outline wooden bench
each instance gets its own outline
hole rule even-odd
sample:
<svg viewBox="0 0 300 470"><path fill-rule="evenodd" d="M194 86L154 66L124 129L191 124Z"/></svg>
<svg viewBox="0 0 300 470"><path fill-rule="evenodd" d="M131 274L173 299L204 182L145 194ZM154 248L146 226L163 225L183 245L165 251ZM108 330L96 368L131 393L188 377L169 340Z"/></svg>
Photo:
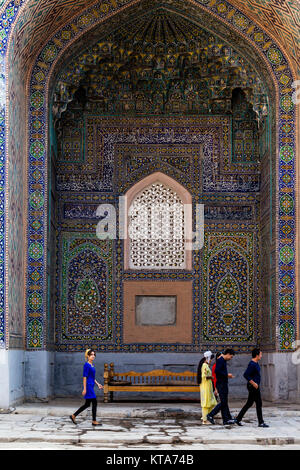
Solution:
<svg viewBox="0 0 300 470"><path fill-rule="evenodd" d="M147 372L138 372L132 371L120 373L116 373L114 370L114 363L110 363L110 368L106 362L104 365L104 403L108 403L109 401L113 401L113 392L195 392L199 392L199 386L197 383L197 373L188 371L182 372L171 372L167 370L154 370Z"/></svg>

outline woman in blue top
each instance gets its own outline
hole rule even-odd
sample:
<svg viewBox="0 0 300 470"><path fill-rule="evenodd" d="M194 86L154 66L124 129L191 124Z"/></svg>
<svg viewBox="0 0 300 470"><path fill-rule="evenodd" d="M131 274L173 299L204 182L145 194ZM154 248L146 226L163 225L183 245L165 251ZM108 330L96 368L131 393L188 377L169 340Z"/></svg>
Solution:
<svg viewBox="0 0 300 470"><path fill-rule="evenodd" d="M92 404L92 419L93 417L92 425L96 426L101 424L97 422L96 417L97 406L97 402L96 395L94 391L94 385L96 384L100 390L104 387L95 380L95 375L96 371L93 362L96 356L95 351L91 349L87 349L85 355L86 363L84 364L83 373L83 390L82 394L85 399L85 404L78 409L70 418L74 424L77 424L75 418L79 414L87 408Z"/></svg>

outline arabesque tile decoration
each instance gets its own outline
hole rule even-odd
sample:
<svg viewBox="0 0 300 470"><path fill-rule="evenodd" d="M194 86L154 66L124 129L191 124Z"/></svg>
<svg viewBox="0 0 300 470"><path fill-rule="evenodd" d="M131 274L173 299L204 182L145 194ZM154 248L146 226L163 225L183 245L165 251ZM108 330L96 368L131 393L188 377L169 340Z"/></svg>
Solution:
<svg viewBox="0 0 300 470"><path fill-rule="evenodd" d="M257 341L256 322L258 306L254 294L257 290L258 262L258 227L254 216L242 223L233 219L237 206L233 206L225 218L221 213L219 223L214 222L217 216L204 228L213 248L200 254L194 253L193 271L173 269L164 271L124 271L122 241L113 242L113 252L106 260L113 274L107 278L105 289L112 293L113 301L109 303L110 296L103 296L99 313L97 302L92 316L80 308L75 294L83 283L92 282L96 277L91 272L87 278L84 266L90 266L90 248L81 248L92 243L100 247L106 243L95 239L95 231L97 203L113 203L118 209L118 195L122 195L134 184L153 172L160 171L173 178L189 190L192 195L194 204L201 202L203 192L214 201L214 188L208 183L219 182L218 190L227 195L226 177L230 178L230 183L245 184L239 181L239 164L232 163L232 174L228 176L220 161L220 175L215 175L213 164L216 158L226 161L230 152L231 116L201 116L201 125L198 116L190 117L122 117L90 116L87 112L85 128L94 128L88 133L97 137L86 153L89 165L100 170L102 184L107 184L98 195L93 192L93 186L99 182L98 173L94 170L94 180L86 179L86 186L82 187L84 180L82 172L69 174L64 166L63 179L60 183L59 232L59 246L57 270L58 289L56 347L62 351L79 350L90 342L102 350L131 351L197 351L199 346L216 344L220 347L230 339L241 352ZM191 344L123 344L123 280L149 280L162 281L193 280L193 338ZM104 311L106 320L111 326L110 335L104 334L100 337L100 327L95 338L94 329L87 328L87 322L97 321ZM245 198L254 215L257 205L249 182L250 193ZM81 253L79 260L73 246L74 237L80 241ZM236 298L235 305L227 305L221 299L229 295ZM215 285L202 296L202 285L210 285L213 278ZM92 298L100 298L100 289L95 287ZM207 325L215 324L213 331L202 327L202 323ZM87 202L88 189L93 203ZM95 150L97 141L101 142L101 147ZM105 162L105 171L102 170L101 159ZM258 164L252 163L252 173ZM70 330L76 331L76 341ZM224 177L225 187L220 186ZM75 315L74 303L79 314ZM92 291L90 286L85 295ZM78 192L78 182L82 192ZM102 266L102 256L98 265ZM227 265L223 266L225 256ZM215 303L216 293L219 300Z"/></svg>
<svg viewBox="0 0 300 470"><path fill-rule="evenodd" d="M279 309L278 321L279 333L278 342L279 351L291 350L296 331L295 302L295 128L295 108L292 98L293 89L291 87L293 77L284 54L269 36L254 24L243 14L225 1L198 0L193 3L222 19L230 27L241 33L243 37L265 57L277 81L279 93L278 122L278 145L279 149L278 162L278 232L278 294L277 305ZM40 54L33 69L30 94L29 151L29 172L28 176L29 192L29 208L28 233L29 239L27 287L28 291L27 303L28 307L27 318L27 348L32 349L46 348L44 329L46 304L44 255L45 251L45 225L47 217L45 213L45 193L47 189L45 180L47 139L46 131L47 113L46 85L56 58L61 51L78 36L94 25L131 2L123 1L110 2L100 2L97 7L89 9L57 32ZM1 56L5 56L7 40L10 28L22 3L18 2L10 2L1 20ZM4 343L4 307L2 303L0 340ZM4 299L4 269L1 273L1 298ZM5 142L1 146L1 164L5 165ZM4 136L5 110L1 115L2 139ZM236 288L232 280L225 278L223 284L228 283L233 292ZM36 288L35 298L30 298L33 281ZM1 216L2 228L2 244L4 233L4 212ZM1 207L4 207L4 191L1 191ZM4 246L1 244L1 259L4 260ZM4 173L2 173L2 188L5 187ZM36 127L39 121L42 125L38 133ZM34 281L30 277L36 271L37 275ZM287 224L290 229L287 237L286 230ZM221 292L219 301L223 304ZM31 235L39 235L38 240ZM32 301L29 307L29 297ZM8 25L3 28L4 22Z"/></svg>

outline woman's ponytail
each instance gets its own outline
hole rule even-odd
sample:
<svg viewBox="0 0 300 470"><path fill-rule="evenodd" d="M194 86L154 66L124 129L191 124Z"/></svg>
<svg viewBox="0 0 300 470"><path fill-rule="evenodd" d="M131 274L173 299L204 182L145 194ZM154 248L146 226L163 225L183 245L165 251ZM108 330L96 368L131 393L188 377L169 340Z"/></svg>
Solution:
<svg viewBox="0 0 300 470"><path fill-rule="evenodd" d="M86 350L85 353L85 361L88 361L88 358L92 350L90 348Z"/></svg>

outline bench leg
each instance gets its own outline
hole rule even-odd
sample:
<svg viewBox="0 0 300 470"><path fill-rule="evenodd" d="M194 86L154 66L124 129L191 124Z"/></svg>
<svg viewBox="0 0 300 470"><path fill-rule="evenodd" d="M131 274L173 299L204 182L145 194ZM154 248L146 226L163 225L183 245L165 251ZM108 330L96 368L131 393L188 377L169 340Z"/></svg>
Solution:
<svg viewBox="0 0 300 470"><path fill-rule="evenodd" d="M104 392L104 396L103 394L104 399L104 403L108 403L109 401L109 393L108 392Z"/></svg>
<svg viewBox="0 0 300 470"><path fill-rule="evenodd" d="M114 401L113 400L113 392L110 392L110 402Z"/></svg>

